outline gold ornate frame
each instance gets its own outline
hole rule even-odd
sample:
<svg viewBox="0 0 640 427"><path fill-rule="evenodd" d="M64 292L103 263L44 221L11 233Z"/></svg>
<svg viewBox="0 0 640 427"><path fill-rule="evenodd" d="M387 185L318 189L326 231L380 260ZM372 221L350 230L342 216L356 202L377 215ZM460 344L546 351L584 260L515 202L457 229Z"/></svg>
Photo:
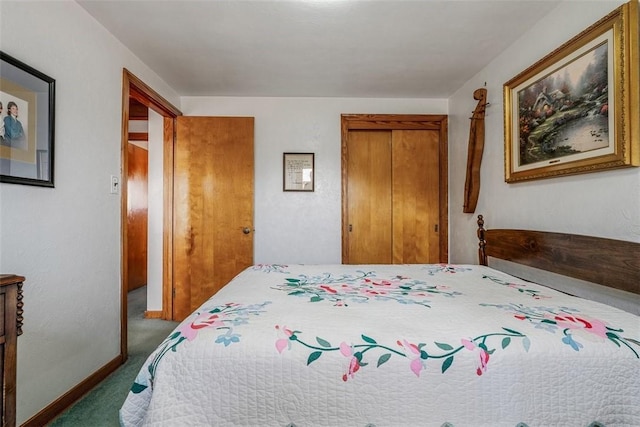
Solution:
<svg viewBox="0 0 640 427"><path fill-rule="evenodd" d="M504 84L505 179L508 183L640 165L640 92L639 77L640 73L638 0L632 0L612 12L509 81ZM592 93L583 92L582 97L573 97L566 84L562 88L558 81L570 74L570 67L578 68L583 76L590 72L592 65L580 67L580 60L606 51L606 66L603 59L599 64L602 70L606 69L607 85L600 84ZM590 144L598 146L578 149L566 144L574 140L566 125L573 120L573 128L581 120L585 121L598 114L599 123L606 122L604 136L592 130ZM531 103L532 95L539 91L535 103ZM554 85L551 92L547 92L549 84Z"/></svg>

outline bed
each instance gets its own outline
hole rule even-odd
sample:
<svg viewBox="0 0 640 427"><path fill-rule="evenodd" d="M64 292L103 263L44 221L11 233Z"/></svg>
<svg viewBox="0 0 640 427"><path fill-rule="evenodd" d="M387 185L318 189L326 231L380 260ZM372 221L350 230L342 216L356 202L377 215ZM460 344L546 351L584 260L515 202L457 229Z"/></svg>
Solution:
<svg viewBox="0 0 640 427"><path fill-rule="evenodd" d="M436 426L440 427L485 426L640 426L640 318L637 313L640 278L640 244L584 236L516 230L486 230L479 215L479 265L255 265L242 272L180 324L150 356L136 378L119 414L122 426ZM622 308L575 296L519 277L547 273L559 284L566 275L578 279L569 287L596 286L589 291L620 303ZM533 270L516 275L496 269L493 259Z"/></svg>

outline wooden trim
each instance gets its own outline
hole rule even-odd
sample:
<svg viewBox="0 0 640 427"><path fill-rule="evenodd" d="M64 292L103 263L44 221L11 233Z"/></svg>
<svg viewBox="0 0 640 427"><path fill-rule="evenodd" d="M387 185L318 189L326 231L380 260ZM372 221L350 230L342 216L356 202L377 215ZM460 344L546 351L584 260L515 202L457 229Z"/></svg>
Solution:
<svg viewBox="0 0 640 427"><path fill-rule="evenodd" d="M341 232L342 250L341 248L342 263L346 263L349 258L348 241L347 237L349 232L348 227L348 176L347 172L348 156L349 121L343 114L341 121L341 185L342 197Z"/></svg>
<svg viewBox="0 0 640 427"><path fill-rule="evenodd" d="M182 115L182 113L168 101L137 77L126 69L123 69L126 82L130 92L129 95L144 105L150 108L159 114L165 117L176 117Z"/></svg>
<svg viewBox="0 0 640 427"><path fill-rule="evenodd" d="M128 252L127 221L128 209L127 200L127 188L126 171L128 171L128 138L129 134L128 130L129 120L130 94L131 86L129 82L129 74L124 69L123 77L122 100L121 146L121 170L120 177L121 211L121 308L121 341L120 345L121 351L120 355L123 361L126 361L128 356L128 332L127 321L128 305L127 301L128 289Z"/></svg>
<svg viewBox="0 0 640 427"><path fill-rule="evenodd" d="M160 311L154 310L148 310L144 312L144 318L147 319L163 319L164 317L164 313L161 309Z"/></svg>
<svg viewBox="0 0 640 427"><path fill-rule="evenodd" d="M444 263L448 262L448 115L427 115L413 114L407 115L385 114L342 114L341 119L341 157L342 197L342 262L347 264L349 259L348 248L348 217L347 182L348 178L346 169L348 157L348 135L350 130L440 130L439 154L440 158L439 185L439 204L440 262Z"/></svg>
<svg viewBox="0 0 640 427"><path fill-rule="evenodd" d="M531 267L633 293L640 294L640 243L588 236L560 233L525 230L499 229L484 230L484 220L481 214L478 218L479 263L487 265L487 257L493 257L513 262Z"/></svg>
<svg viewBox="0 0 640 427"><path fill-rule="evenodd" d="M120 367L124 363L125 359L120 356L117 356L97 371L40 411L31 418L21 425L21 427L38 427L47 425L49 423L87 393Z"/></svg>
<svg viewBox="0 0 640 427"><path fill-rule="evenodd" d="M148 141L148 133L144 132L129 132L128 135L128 140L131 141Z"/></svg>
<svg viewBox="0 0 640 427"><path fill-rule="evenodd" d="M162 304L163 319L168 320L173 320L173 291L174 287L173 276L173 229L174 195L173 191L174 179L174 150L175 128L175 118L165 117L163 123L164 128L163 137L164 142L163 169L163 183L164 189L163 212L163 269Z"/></svg>
<svg viewBox="0 0 640 427"><path fill-rule="evenodd" d="M440 195L439 206L440 210L439 215L440 231L440 263L447 263L449 259L448 252L448 232L449 228L448 221L448 202L449 198L448 187L448 117L442 116L439 120L441 125L440 130L440 160L439 164L440 170Z"/></svg>
<svg viewBox="0 0 640 427"><path fill-rule="evenodd" d="M441 122L447 119L447 115L418 115L372 114L342 114L342 119L345 123L348 130L374 130L378 129L389 130L436 130L441 129Z"/></svg>

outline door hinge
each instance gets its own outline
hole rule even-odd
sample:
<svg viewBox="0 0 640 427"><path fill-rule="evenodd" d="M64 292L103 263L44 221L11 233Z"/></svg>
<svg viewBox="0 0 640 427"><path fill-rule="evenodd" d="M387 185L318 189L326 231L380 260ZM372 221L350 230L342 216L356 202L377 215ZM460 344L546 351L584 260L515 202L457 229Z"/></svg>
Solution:
<svg viewBox="0 0 640 427"><path fill-rule="evenodd" d="M349 224L348 229L349 232L352 232L352 228L353 228L352 224Z"/></svg>
<svg viewBox="0 0 640 427"><path fill-rule="evenodd" d="M439 231L439 227L438 224L435 224L434 229L435 232L438 232Z"/></svg>

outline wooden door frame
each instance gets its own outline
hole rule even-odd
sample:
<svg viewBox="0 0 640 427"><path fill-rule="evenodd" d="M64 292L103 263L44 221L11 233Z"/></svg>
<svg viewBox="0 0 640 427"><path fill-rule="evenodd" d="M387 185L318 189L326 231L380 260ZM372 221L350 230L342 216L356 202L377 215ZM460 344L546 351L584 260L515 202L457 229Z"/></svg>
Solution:
<svg viewBox="0 0 640 427"><path fill-rule="evenodd" d="M439 240L439 262L444 263L448 262L448 115L407 115L385 114L341 114L341 162L342 184L342 263L348 263L349 258L348 241L348 176L347 172L348 156L348 137L349 131L356 130L439 130Z"/></svg>
<svg viewBox="0 0 640 427"><path fill-rule="evenodd" d="M164 117L163 124L163 257L163 277L162 292L163 298L162 311L159 317L170 320L172 311L172 302L173 276L172 272L173 224L173 159L175 118L183 113L124 67L123 72L122 101L121 167L121 313L121 356L123 364L128 355L127 310L127 276L128 272L127 245L128 240L126 223L127 207L127 182L122 172L128 169L128 153L127 146L129 138L129 101L133 98L154 111Z"/></svg>

